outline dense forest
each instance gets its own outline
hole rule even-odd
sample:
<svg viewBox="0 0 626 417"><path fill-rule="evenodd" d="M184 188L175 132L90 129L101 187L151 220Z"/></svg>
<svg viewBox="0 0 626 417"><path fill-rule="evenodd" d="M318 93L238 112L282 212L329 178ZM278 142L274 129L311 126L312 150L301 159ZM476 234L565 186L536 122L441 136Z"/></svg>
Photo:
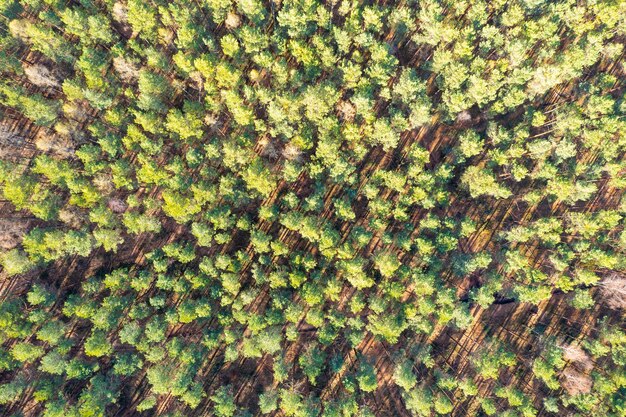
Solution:
<svg viewBox="0 0 626 417"><path fill-rule="evenodd" d="M483 417L626 417L626 101L626 0L0 0L0 415L8 417L202 416L229 417Z"/></svg>

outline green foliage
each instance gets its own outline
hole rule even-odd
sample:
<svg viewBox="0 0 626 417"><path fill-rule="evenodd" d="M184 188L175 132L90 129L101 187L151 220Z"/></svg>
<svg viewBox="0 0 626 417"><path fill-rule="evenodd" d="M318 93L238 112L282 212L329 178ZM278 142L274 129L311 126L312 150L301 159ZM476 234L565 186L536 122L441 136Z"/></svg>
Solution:
<svg viewBox="0 0 626 417"><path fill-rule="evenodd" d="M24 254L17 249L14 249L0 254L0 262L2 266L4 271L10 276L22 274L29 271L34 266L32 261Z"/></svg>
<svg viewBox="0 0 626 417"><path fill-rule="evenodd" d="M368 328L374 335L380 336L387 341L391 343L396 343L402 332L409 326L402 311L391 314L381 314L370 317Z"/></svg>
<svg viewBox="0 0 626 417"><path fill-rule="evenodd" d="M0 83L0 103L10 107L14 107L28 118L38 125L43 126L51 126L58 116L59 108L58 103L54 101L46 99L39 94L28 94L19 87L7 85Z"/></svg>
<svg viewBox="0 0 626 417"><path fill-rule="evenodd" d="M143 413L178 417L192 413L244 417L258 411L290 417L368 417L375 414L363 405L379 386L374 363L399 387L406 413L426 417L456 413L532 417L544 412L613 417L622 415L626 337L622 328L626 202L624 198L625 104L622 85L624 8L623 2L521 1L414 2L207 0L197 2L0 0L3 30L0 41L0 194L5 201L0 227L0 402L12 414L40 414L45 417L89 417ZM390 414L384 401L374 413Z"/></svg>
<svg viewBox="0 0 626 417"><path fill-rule="evenodd" d="M41 326L37 333L37 339L38 339L52 346L57 346L64 336L66 331L66 326L60 321L55 320L47 322Z"/></svg>
<svg viewBox="0 0 626 417"><path fill-rule="evenodd" d="M285 415L290 417L294 417L304 415L304 411L305 405L302 401L301 395L296 392L290 391L292 390L282 389L280 393L280 408Z"/></svg>
<svg viewBox="0 0 626 417"><path fill-rule="evenodd" d="M0 384L0 404L5 405L17 400L20 396L26 387L26 385L23 381L19 380L15 380L7 383Z"/></svg>
<svg viewBox="0 0 626 417"><path fill-rule="evenodd" d="M262 414L268 414L275 411L278 407L278 393L275 391L268 391L259 395L259 408Z"/></svg>
<svg viewBox="0 0 626 417"><path fill-rule="evenodd" d="M317 346L313 346L307 350L304 354L300 356L299 363L308 379L311 384L315 385L316 379L320 374L325 363L326 359L326 354L317 347Z"/></svg>
<svg viewBox="0 0 626 417"><path fill-rule="evenodd" d="M448 415L453 409L454 408L452 403L447 397L443 395L439 395L436 399L434 403L434 408L437 413L441 415Z"/></svg>
<svg viewBox="0 0 626 417"><path fill-rule="evenodd" d="M44 372L54 375L62 375L65 371L68 366L68 364L62 355L57 351L53 350L41 358L39 369Z"/></svg>
<svg viewBox="0 0 626 417"><path fill-rule="evenodd" d="M167 117L165 126L170 132L174 133L184 140L192 138L199 139L203 134L202 127L203 125L200 113L201 109L188 102L184 105L184 112L174 109L169 111Z"/></svg>
<svg viewBox="0 0 626 417"><path fill-rule="evenodd" d="M263 164L260 159L255 159L242 174L242 177L249 189L257 192L261 197L265 198L269 196L275 187L275 182L272 177L272 175Z"/></svg>
<svg viewBox="0 0 626 417"><path fill-rule="evenodd" d="M484 141L474 130L469 130L462 133L459 137L459 145L458 145L460 154L464 157L467 158L480 154L483 149L484 145Z"/></svg>
<svg viewBox="0 0 626 417"><path fill-rule="evenodd" d="M134 212L125 212L123 218L123 222L129 232L134 234L149 233L147 232L156 233L161 230L161 224L158 218L152 217L145 214Z"/></svg>
<svg viewBox="0 0 626 417"><path fill-rule="evenodd" d="M224 386L219 388L213 396L211 396L211 400L214 406L214 412L217 417L231 417L236 413L237 407L234 402L234 397L227 391L229 391L228 387Z"/></svg>
<svg viewBox="0 0 626 417"><path fill-rule="evenodd" d="M410 360L406 360L396 366L393 375L394 382L399 386L405 391L410 391L417 383L417 379L413 372L413 364Z"/></svg>
<svg viewBox="0 0 626 417"><path fill-rule="evenodd" d="M147 396L149 397L146 397L138 404L136 409L140 412L152 409L156 406L157 402L156 397L152 396Z"/></svg>
<svg viewBox="0 0 626 417"><path fill-rule="evenodd" d="M504 198L508 198L511 194L510 190L503 186L498 184L494 175L490 170L480 168L476 166L470 166L465 171L461 178L462 184L469 189L470 194L474 199L484 195L493 197L499 199Z"/></svg>
<svg viewBox="0 0 626 417"><path fill-rule="evenodd" d="M382 253L382 252L374 257L374 262L376 267L379 271L382 276L386 278L391 278L401 265L396 256L392 253Z"/></svg>
<svg viewBox="0 0 626 417"><path fill-rule="evenodd" d="M573 296L571 300L571 305L577 309L583 310L591 308L594 306L595 302L593 298L589 292L589 290L580 289L576 289Z"/></svg>
<svg viewBox="0 0 626 417"><path fill-rule="evenodd" d="M432 396L428 390L420 387L414 388L403 396L407 410L408 410L418 416L423 417L431 416L433 404L432 400Z"/></svg>
<svg viewBox="0 0 626 417"><path fill-rule="evenodd" d="M288 377L289 371L283 359L279 358L280 359L274 359L273 366L273 376L275 381L279 383L284 381Z"/></svg>
<svg viewBox="0 0 626 417"><path fill-rule="evenodd" d="M493 345L482 351L474 358L473 365L479 374L485 378L497 378L501 367L508 367L514 365L516 361L515 359L515 355L502 347L497 345Z"/></svg>
<svg viewBox="0 0 626 417"><path fill-rule="evenodd" d="M114 253L117 252L118 248L124 241L123 237L121 235L121 231L112 229L97 229L93 231L93 235L98 245L101 245L105 251Z"/></svg>
<svg viewBox="0 0 626 417"><path fill-rule="evenodd" d="M108 341L104 332L100 331L94 331L86 341L84 346L86 355L91 356L99 357L109 355L112 351L112 347Z"/></svg>
<svg viewBox="0 0 626 417"><path fill-rule="evenodd" d="M94 243L93 238L85 232L71 230L66 233L60 230L44 230L36 228L30 231L28 235L24 236L23 245L30 258L34 260L48 262L65 256L76 255L86 257L91 253Z"/></svg>
<svg viewBox="0 0 626 417"><path fill-rule="evenodd" d="M125 376L130 376L142 368L143 362L137 355L133 354L125 354L118 357L114 366L114 373L118 375Z"/></svg>
<svg viewBox="0 0 626 417"><path fill-rule="evenodd" d="M374 391L378 388L378 382L376 373L375 369L373 365L366 361L362 360L357 373L356 378L358 382L359 387L362 391L366 393Z"/></svg>
<svg viewBox="0 0 626 417"><path fill-rule="evenodd" d="M19 342L12 347L11 352L13 358L21 362L28 363L32 362L43 356L45 350L40 346L36 345L26 342Z"/></svg>

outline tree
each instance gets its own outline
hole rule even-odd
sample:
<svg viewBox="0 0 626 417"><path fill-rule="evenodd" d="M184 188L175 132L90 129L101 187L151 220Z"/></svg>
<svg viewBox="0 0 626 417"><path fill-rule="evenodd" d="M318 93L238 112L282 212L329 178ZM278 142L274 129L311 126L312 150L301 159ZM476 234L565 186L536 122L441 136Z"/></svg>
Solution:
<svg viewBox="0 0 626 417"><path fill-rule="evenodd" d="M20 396L27 386L27 383L21 379L15 379L7 383L0 384L0 405L4 405L12 402L20 398Z"/></svg>
<svg viewBox="0 0 626 417"><path fill-rule="evenodd" d="M0 82L0 103L16 109L24 114L28 118L32 120L35 124L42 126L51 126L58 116L59 110L59 104L55 101L49 100L38 94L28 94L19 87L6 86Z"/></svg>
<svg viewBox="0 0 626 417"><path fill-rule="evenodd" d="M277 383L281 383L287 378L289 374L289 370L285 361L282 356L278 358L274 358L273 365L273 375L274 379Z"/></svg>
<svg viewBox="0 0 626 417"><path fill-rule="evenodd" d="M142 329L136 321L131 321L123 326L119 333L120 342L132 345L136 345L138 343L142 333Z"/></svg>
<svg viewBox="0 0 626 417"><path fill-rule="evenodd" d="M280 389L280 408L286 416L291 417L296 417L302 415L305 407L305 405L300 394L291 390L285 389Z"/></svg>
<svg viewBox="0 0 626 417"><path fill-rule="evenodd" d="M436 397L434 404L434 408L437 413L441 415L448 415L454 408L453 403L444 395L441 394Z"/></svg>
<svg viewBox="0 0 626 417"><path fill-rule="evenodd" d="M557 399L553 397L548 397L544 399L543 404L546 411L553 413L558 413L559 411L559 407Z"/></svg>
<svg viewBox="0 0 626 417"><path fill-rule="evenodd" d="M21 251L17 249L13 249L11 250L0 254L0 263L6 273L10 276L21 274L29 271L34 267L34 263Z"/></svg>
<svg viewBox="0 0 626 417"><path fill-rule="evenodd" d="M307 377L312 385L316 385L316 379L320 374L325 363L326 358L326 354L317 347L317 346L313 346L308 348L304 354L300 356L299 363L302 368L304 373Z"/></svg>
<svg viewBox="0 0 626 417"><path fill-rule="evenodd" d="M544 381L549 388L554 390L560 388L556 376L556 371L562 368L565 364L561 349L553 345L549 345L544 351L542 357L534 359L532 370L536 377Z"/></svg>
<svg viewBox="0 0 626 417"><path fill-rule="evenodd" d="M162 97L166 97L170 90L170 86L166 78L158 74L145 69L139 70L138 84L140 95L139 94L138 105L141 110L151 110L158 111L163 109L164 105L161 99Z"/></svg>
<svg viewBox="0 0 626 417"><path fill-rule="evenodd" d="M515 355L496 344L482 350L477 354L475 356L472 363L479 374L485 378L497 378L502 365L508 367L516 364Z"/></svg>
<svg viewBox="0 0 626 417"><path fill-rule="evenodd" d="M20 342L15 344L11 350L12 356L17 360L24 363L29 363L33 362L39 358L44 355L45 351L41 346L36 345L26 342Z"/></svg>
<svg viewBox="0 0 626 417"><path fill-rule="evenodd" d="M234 397L229 391L229 386L221 386L210 398L213 403L215 415L218 417L232 417L235 413L237 411L237 407L234 401Z"/></svg>
<svg viewBox="0 0 626 417"><path fill-rule="evenodd" d="M616 273L612 273L602 280L599 284L600 288L599 292L600 300L610 308L617 310L621 310L626 309L626 276Z"/></svg>
<svg viewBox="0 0 626 417"><path fill-rule="evenodd" d="M379 314L370 316L369 321L368 329L373 334L381 337L390 343L395 344L404 330L409 326L409 324L406 319L405 313L401 310L391 314Z"/></svg>
<svg viewBox="0 0 626 417"><path fill-rule="evenodd" d="M242 174L242 177L249 189L257 192L261 197L266 198L270 195L275 188L276 182L272 175L259 158L256 158L247 168Z"/></svg>
<svg viewBox="0 0 626 417"><path fill-rule="evenodd" d="M372 137L372 141L376 144L380 144L384 151L389 151L395 148L398 144L400 138L398 134L394 131L392 127L386 120L382 119L378 119L374 124L373 128Z"/></svg>
<svg viewBox="0 0 626 417"><path fill-rule="evenodd" d="M421 417L427 417L431 416L432 410L433 405L432 396L428 390L424 388L420 387L416 387L411 390L403 395L403 399L404 399L407 410L412 412Z"/></svg>
<svg viewBox="0 0 626 417"><path fill-rule="evenodd" d="M155 396L147 396L138 404L136 409L140 412L152 409L156 406L157 402L157 400Z"/></svg>
<svg viewBox="0 0 626 417"><path fill-rule="evenodd" d="M484 140L475 131L471 130L467 130L462 133L459 137L459 146L458 144L459 151L462 157L467 158L480 154L482 152L484 145Z"/></svg>
<svg viewBox="0 0 626 417"><path fill-rule="evenodd" d="M511 194L510 190L502 185L498 184L491 171L487 169L482 169L476 166L470 166L465 171L461 178L461 182L465 187L469 189L470 194L474 199L484 195L493 197L498 199L503 198L508 198Z"/></svg>
<svg viewBox="0 0 626 417"><path fill-rule="evenodd" d="M145 335L148 340L155 343L161 343L165 338L165 334L167 329L167 325L164 320L162 316L156 316L149 320L145 327Z"/></svg>
<svg viewBox="0 0 626 417"><path fill-rule="evenodd" d="M407 359L398 364L395 369L393 375L394 382L399 386L405 391L410 391L417 383L417 379L413 372L413 363Z"/></svg>
<svg viewBox="0 0 626 417"><path fill-rule="evenodd" d="M482 398L481 401L481 408L485 413L486 415L490 416L495 415L496 411L497 413L497 408L493 400L486 398Z"/></svg>
<svg viewBox="0 0 626 417"><path fill-rule="evenodd" d="M68 363L62 355L56 350L52 350L41 358L39 369L44 372L54 375L62 375L65 371Z"/></svg>
<svg viewBox="0 0 626 417"><path fill-rule="evenodd" d="M128 353L117 356L114 366L113 371L115 374L123 376L132 376L136 372L142 368L143 362L138 355L131 353Z"/></svg>
<svg viewBox="0 0 626 417"><path fill-rule="evenodd" d="M72 359L66 364L65 371L69 379L75 379L84 380L88 378L98 369L98 365L91 365L81 360L77 359Z"/></svg>
<svg viewBox="0 0 626 417"><path fill-rule="evenodd" d="M594 300L589 291L585 289L576 289L570 302L574 308L582 310L591 308L595 305Z"/></svg>
<svg viewBox="0 0 626 417"><path fill-rule="evenodd" d="M259 348L263 353L272 355L276 353L281 350L282 335L279 327L275 327L273 328L263 330L260 334L255 337L255 342L258 343Z"/></svg>
<svg viewBox="0 0 626 417"><path fill-rule="evenodd" d="M51 346L57 346L64 336L65 335L66 327L63 323L57 320L53 320L49 321L42 326L37 333L37 338L42 341L49 344Z"/></svg>
<svg viewBox="0 0 626 417"><path fill-rule="evenodd" d="M90 379L89 384L81 393L79 397L79 415L82 417L96 416L101 417L105 415L106 406L116 402L119 395L119 384L117 379L107 378L103 375L96 375Z"/></svg>
<svg viewBox="0 0 626 417"><path fill-rule="evenodd" d="M110 355L112 351L112 347L110 343L107 339L105 331L93 331L89 338L88 337L84 345L85 353L89 356L101 357Z"/></svg>
<svg viewBox="0 0 626 417"><path fill-rule="evenodd" d="M88 39L92 41L97 41L100 43L107 45L111 43L115 38L113 33L110 28L110 23L108 19L102 15L92 15L87 18L88 29L89 35L90 35Z"/></svg>
<svg viewBox="0 0 626 417"><path fill-rule="evenodd" d="M134 32L139 33L144 39L149 40L154 38L156 28L158 23L156 10L148 3L136 0L129 0L127 3L127 12L126 19L131 26Z"/></svg>
<svg viewBox="0 0 626 417"><path fill-rule="evenodd" d="M268 414L274 412L278 407L278 392L274 391L267 391L259 395L259 407L262 414Z"/></svg>
<svg viewBox="0 0 626 417"><path fill-rule="evenodd" d="M534 304L537 304L542 301L548 299L552 296L552 288L548 286L544 286L516 285L514 290L520 302L526 302Z"/></svg>
<svg viewBox="0 0 626 417"><path fill-rule="evenodd" d="M561 372L560 379L560 384L567 393L573 396L590 393L593 385L593 381L591 377L573 367L567 367Z"/></svg>
<svg viewBox="0 0 626 417"><path fill-rule="evenodd" d="M171 132L177 135L183 140L187 140L191 138L200 139L204 133L202 129L203 125L202 118L202 108L190 102L185 102L182 113L179 109L170 109L168 113L165 126Z"/></svg>
<svg viewBox="0 0 626 417"><path fill-rule="evenodd" d="M93 231L93 235L96 241L98 246L102 246L106 252L111 252L116 253L118 248L124 241L119 230L99 228Z"/></svg>
<svg viewBox="0 0 626 417"><path fill-rule="evenodd" d="M222 50L225 55L229 57L234 58L239 50L239 43L235 37L231 34L227 34L220 39L220 43Z"/></svg>
<svg viewBox="0 0 626 417"><path fill-rule="evenodd" d="M360 290L371 287L375 284L375 281L365 273L363 269L364 265L364 261L358 257L350 260L343 260L338 263L339 270L343 273L350 284Z"/></svg>
<svg viewBox="0 0 626 417"><path fill-rule="evenodd" d="M387 278L391 278L401 265L400 261L398 260L397 256L392 253L388 253L380 252L374 258L374 263L377 268L380 272L383 277Z"/></svg>
<svg viewBox="0 0 626 417"><path fill-rule="evenodd" d="M188 406L192 409L196 409L201 402L203 397L206 395L202 387L202 383L193 383L190 388L185 391L181 396L181 400Z"/></svg>
<svg viewBox="0 0 626 417"><path fill-rule="evenodd" d="M64 41L62 36L41 22L33 23L26 19L15 19L10 21L8 26L11 33L14 37L32 45L33 49L42 53L56 62L63 61L72 61L72 45Z"/></svg>
<svg viewBox="0 0 626 417"><path fill-rule="evenodd" d="M149 232L156 233L161 230L161 224L158 218L135 212L127 211L123 216L123 223L127 228L129 232L135 234L139 234Z"/></svg>
<svg viewBox="0 0 626 417"><path fill-rule="evenodd" d="M249 19L256 25L260 25L266 17L266 11L263 5L260 1L254 0L236 0L237 9Z"/></svg>
<svg viewBox="0 0 626 417"><path fill-rule="evenodd" d="M52 72L48 68L43 65L39 64L29 65L24 66L24 72L30 82L37 86L42 87L55 87L57 88L61 86L60 82Z"/></svg>
<svg viewBox="0 0 626 417"><path fill-rule="evenodd" d="M356 378L359 384L359 388L366 393L375 391L378 387L378 384L376 372L374 366L368 362L362 359L359 369L357 373Z"/></svg>

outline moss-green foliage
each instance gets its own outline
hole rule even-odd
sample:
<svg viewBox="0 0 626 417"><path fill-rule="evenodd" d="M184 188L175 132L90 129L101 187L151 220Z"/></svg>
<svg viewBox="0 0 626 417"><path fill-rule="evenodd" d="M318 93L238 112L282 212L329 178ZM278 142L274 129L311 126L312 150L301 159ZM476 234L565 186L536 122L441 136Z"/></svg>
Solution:
<svg viewBox="0 0 626 417"><path fill-rule="evenodd" d="M288 417L398 415L567 415L619 417L624 413L626 342L622 317L626 302L625 162L626 138L623 45L626 9L621 1L341 1L181 0L57 1L9 0L0 2L0 193L3 200L0 228L0 404L15 414L81 417L141 414L239 416L280 413Z"/></svg>

